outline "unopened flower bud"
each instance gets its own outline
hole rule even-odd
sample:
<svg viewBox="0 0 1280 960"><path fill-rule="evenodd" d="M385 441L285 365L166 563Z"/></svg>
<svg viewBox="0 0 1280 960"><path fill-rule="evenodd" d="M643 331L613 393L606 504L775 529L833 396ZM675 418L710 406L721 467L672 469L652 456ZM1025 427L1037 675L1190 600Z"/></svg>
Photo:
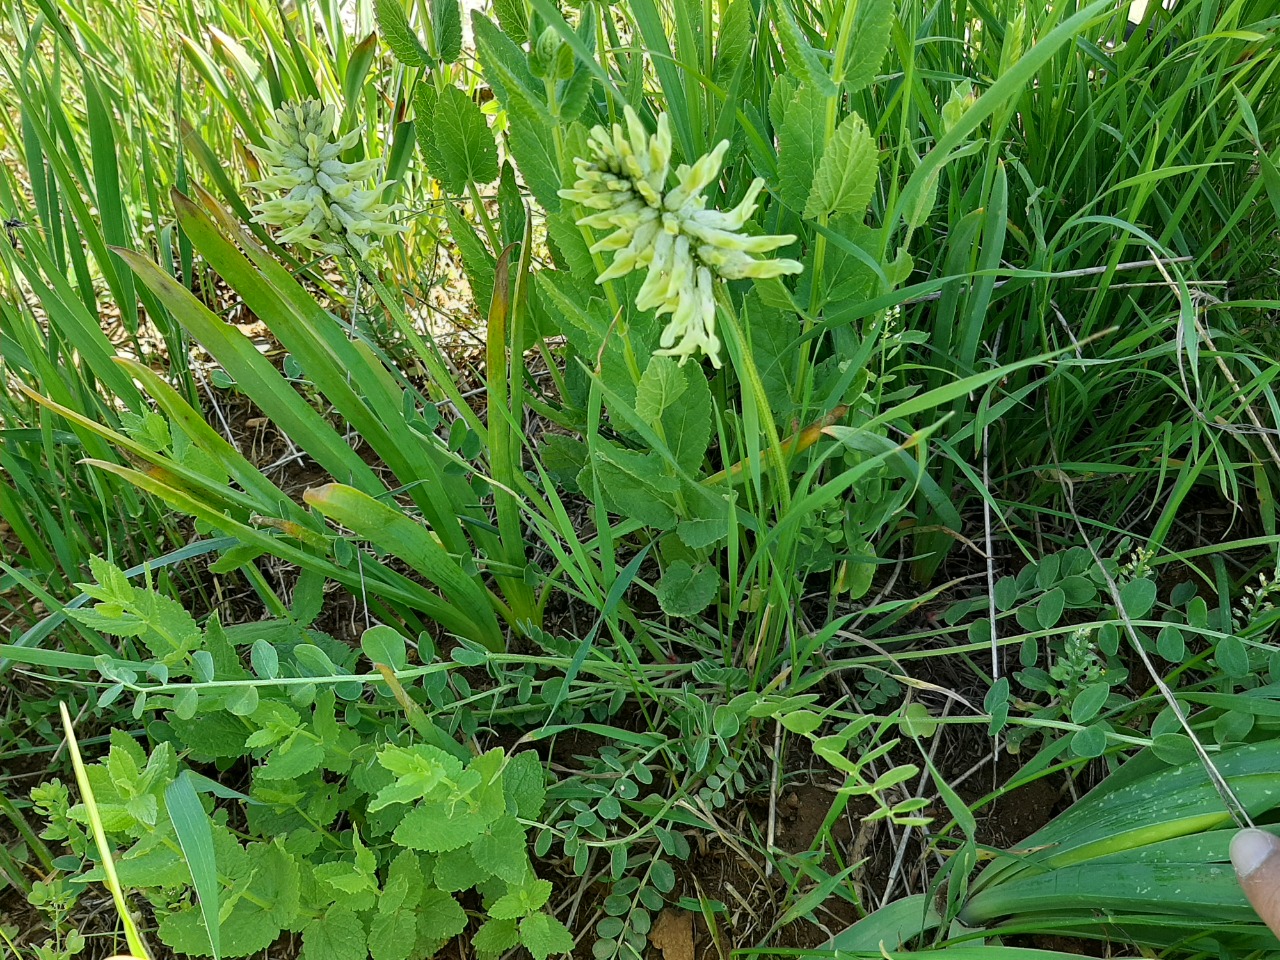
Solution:
<svg viewBox="0 0 1280 960"><path fill-rule="evenodd" d="M970 108L976 103L977 97L971 81L964 80L955 84L951 96L942 108L942 118L944 132L948 132L956 126Z"/></svg>
<svg viewBox="0 0 1280 960"><path fill-rule="evenodd" d="M529 55L529 67L532 74L540 78L553 77L556 71L558 55L565 42L556 29L548 25L541 33L531 47Z"/></svg>

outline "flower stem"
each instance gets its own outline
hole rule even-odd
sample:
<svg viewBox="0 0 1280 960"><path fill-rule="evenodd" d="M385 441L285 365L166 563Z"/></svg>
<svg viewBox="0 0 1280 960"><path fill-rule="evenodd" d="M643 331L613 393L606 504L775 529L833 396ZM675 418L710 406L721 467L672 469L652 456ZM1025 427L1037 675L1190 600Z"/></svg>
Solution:
<svg viewBox="0 0 1280 960"><path fill-rule="evenodd" d="M501 256L502 252L501 241L485 206L476 184L470 180L467 185L468 194L475 209L477 218L481 224L495 257Z"/></svg>

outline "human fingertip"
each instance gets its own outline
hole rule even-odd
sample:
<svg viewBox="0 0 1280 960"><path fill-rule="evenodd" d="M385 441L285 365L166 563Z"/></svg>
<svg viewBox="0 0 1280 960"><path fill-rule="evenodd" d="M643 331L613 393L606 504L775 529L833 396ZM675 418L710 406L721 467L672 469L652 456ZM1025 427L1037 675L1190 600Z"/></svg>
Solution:
<svg viewBox="0 0 1280 960"><path fill-rule="evenodd" d="M1275 836L1265 831L1254 828L1246 828L1238 832L1232 839L1230 846L1230 858L1237 873L1242 877L1248 877L1280 849L1280 843Z"/></svg>

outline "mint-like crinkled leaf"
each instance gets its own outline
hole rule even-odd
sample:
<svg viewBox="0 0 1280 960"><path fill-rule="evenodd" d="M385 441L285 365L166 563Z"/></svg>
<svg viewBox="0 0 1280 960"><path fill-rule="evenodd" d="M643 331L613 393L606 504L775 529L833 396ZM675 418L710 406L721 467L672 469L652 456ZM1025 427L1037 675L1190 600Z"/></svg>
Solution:
<svg viewBox="0 0 1280 960"><path fill-rule="evenodd" d="M378 753L378 763L395 776L394 780L381 788L369 805L370 811L376 811L391 804L409 803L435 795L437 789L445 780L457 782L463 771L461 762L439 748L426 744L418 744L411 747L388 746Z"/></svg>
<svg viewBox="0 0 1280 960"><path fill-rule="evenodd" d="M519 932L517 922L513 919L491 919L484 923L478 930L472 940L472 946L478 954L499 954L517 945L519 941Z"/></svg>
<svg viewBox="0 0 1280 960"><path fill-rule="evenodd" d="M552 885L549 881L529 876L523 884L511 888L508 893L500 897L490 906L489 913L491 917L498 919L507 919L525 917L541 909L549 900L552 890Z"/></svg>
<svg viewBox="0 0 1280 960"><path fill-rule="evenodd" d="M541 813L545 801L546 789L545 782L546 774L541 760L534 751L524 751L509 758L503 774L503 783L509 810L522 819L535 820Z"/></svg>
<svg viewBox="0 0 1280 960"><path fill-rule="evenodd" d="M464 910L452 896L442 891L434 889L427 889L422 896L418 909L418 932L420 937L436 940L446 940L459 934L466 928L467 916Z"/></svg>
<svg viewBox="0 0 1280 960"><path fill-rule="evenodd" d="M518 883L525 877L529 870L525 829L512 817L504 816L490 824L485 834L477 838L470 847L473 859L488 872L514 883Z"/></svg>
<svg viewBox="0 0 1280 960"><path fill-rule="evenodd" d="M409 67L429 67L434 63L433 59L418 37L410 24L406 13L399 0L375 0L375 13L380 33L397 60Z"/></svg>
<svg viewBox="0 0 1280 960"><path fill-rule="evenodd" d="M468 845L483 833L486 823L481 815L467 811L464 804L434 803L424 802L407 814L393 833L393 842L410 849L431 852L449 851Z"/></svg>
<svg viewBox="0 0 1280 960"><path fill-rule="evenodd" d="M301 734L296 734L283 744L273 750L266 763L256 769L255 776L262 779L273 780L291 780L311 772L319 766L324 757L324 746Z"/></svg>
<svg viewBox="0 0 1280 960"><path fill-rule="evenodd" d="M473 849L465 846L438 854L433 874L436 887L447 892L457 892L469 889L489 878L492 874L489 865L471 854Z"/></svg>
<svg viewBox="0 0 1280 960"><path fill-rule="evenodd" d="M405 849L395 858L388 872L388 878L378 902L377 912L371 920L367 944L374 960L407 960L413 949L418 930L418 918L425 886L420 867L414 854Z"/></svg>
<svg viewBox="0 0 1280 960"><path fill-rule="evenodd" d="M215 856L224 885L220 897L221 956L230 958L247 956L269 947L296 918L299 904L299 871L297 862L276 843L255 843L244 849L226 828L214 828ZM161 919L158 930L161 939L177 952L197 956L209 956L212 952L199 905L191 904Z"/></svg>
<svg viewBox="0 0 1280 960"><path fill-rule="evenodd" d="M525 918L520 924L520 940L536 960L544 960L553 955L570 953L573 949L575 941L571 933L563 923L548 914L537 913Z"/></svg>
<svg viewBox="0 0 1280 960"><path fill-rule="evenodd" d="M335 904L320 918L311 921L302 929L303 947L298 960L365 960L368 954L365 929L362 921L353 911L343 904Z"/></svg>

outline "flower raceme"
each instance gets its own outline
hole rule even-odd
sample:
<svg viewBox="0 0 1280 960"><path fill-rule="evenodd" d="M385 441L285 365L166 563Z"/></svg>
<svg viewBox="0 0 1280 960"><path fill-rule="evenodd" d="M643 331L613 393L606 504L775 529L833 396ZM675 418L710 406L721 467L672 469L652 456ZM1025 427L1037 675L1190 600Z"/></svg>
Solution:
<svg viewBox="0 0 1280 960"><path fill-rule="evenodd" d="M251 185L264 192L284 191L286 195L256 204L254 221L283 228L278 238L320 254L341 255L354 252L362 258L369 255L370 240L408 229L406 225L390 222L390 216L404 207L379 201L386 182L365 190L359 186L379 168L377 157L349 164L339 158L360 139L358 129L335 139L336 107L312 100L281 105L269 123L264 147L250 146L267 170L267 176Z"/></svg>
<svg viewBox="0 0 1280 960"><path fill-rule="evenodd" d="M761 259L757 256L794 242L795 235L748 235L741 231L755 211L764 180L757 177L738 206L726 212L707 208L703 190L717 179L729 142L723 141L692 165L680 165L674 172L675 186L668 188L673 141L667 114L659 114L656 134L649 135L633 108L625 107L626 128L596 126L589 135L590 158L575 158L577 181L558 195L593 211L576 222L581 226L613 231L591 246L592 253L613 252L612 265L597 278L597 284L619 278L635 270L649 271L635 298L635 307L671 317L660 338L659 355L678 356L681 363L700 351L718 368L720 343L715 330L716 307L712 285L719 279L770 278L802 271L801 263L788 259Z"/></svg>

